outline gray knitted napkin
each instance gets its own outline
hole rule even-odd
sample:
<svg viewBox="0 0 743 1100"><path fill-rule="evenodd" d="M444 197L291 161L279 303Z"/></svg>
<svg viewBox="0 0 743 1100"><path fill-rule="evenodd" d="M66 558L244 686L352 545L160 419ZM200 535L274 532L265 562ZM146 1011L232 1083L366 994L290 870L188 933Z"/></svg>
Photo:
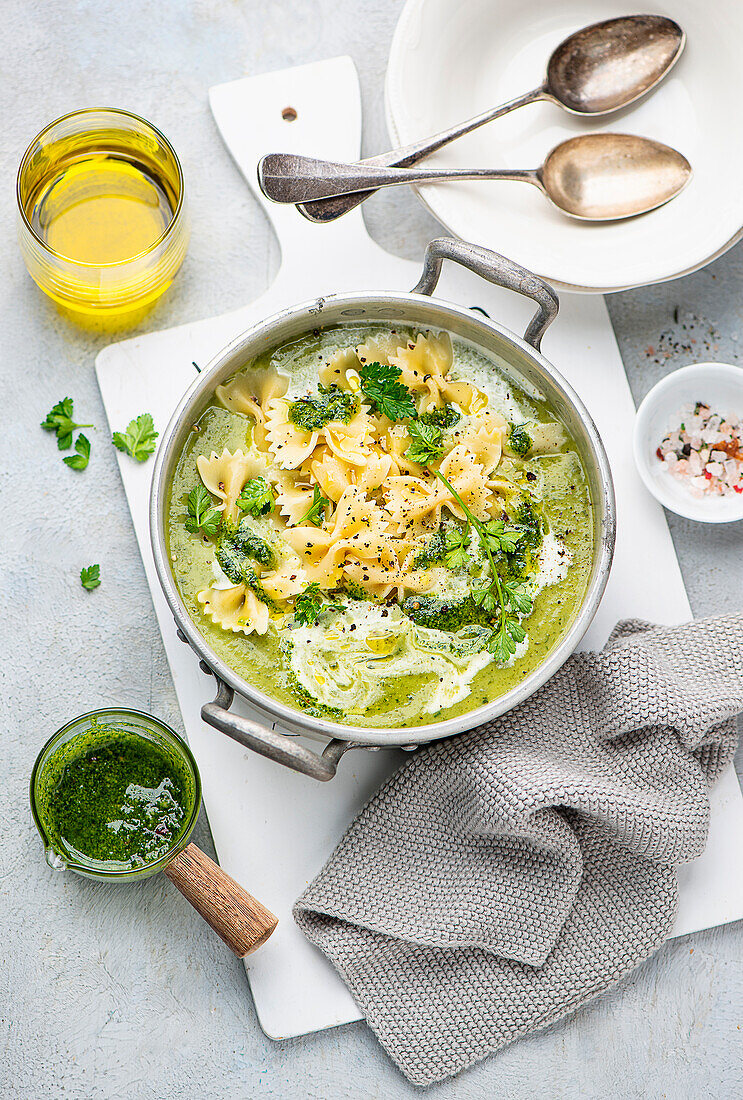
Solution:
<svg viewBox="0 0 743 1100"><path fill-rule="evenodd" d="M665 941L677 909L677 866L702 854L710 820L708 790L734 754L737 742L735 715L743 709L743 614L672 627L626 622L617 627L604 652L575 654L537 694L513 711L479 730L422 749L386 782L353 823L320 874L295 905L294 916L301 929L332 961L387 1051L411 1081L423 1086L458 1072L515 1039L560 1018L619 980Z"/></svg>

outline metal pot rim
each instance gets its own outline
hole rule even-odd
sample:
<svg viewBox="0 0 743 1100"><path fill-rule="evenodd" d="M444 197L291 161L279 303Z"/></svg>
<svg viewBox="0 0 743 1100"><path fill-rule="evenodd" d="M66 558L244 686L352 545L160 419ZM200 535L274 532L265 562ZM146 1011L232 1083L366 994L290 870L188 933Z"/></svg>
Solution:
<svg viewBox="0 0 743 1100"><path fill-rule="evenodd" d="M188 642L201 659L203 671L210 671L274 723L287 729L365 746L410 747L462 733L486 723L514 708L541 687L574 651L594 617L608 580L614 546L616 525L614 489L608 459L592 417L575 391L539 350L503 326L464 307L416 292L367 291L335 294L309 300L280 311L250 327L218 352L200 373L182 397L162 437L154 467L150 503L150 529L152 549L157 575L182 639ZM237 352L305 315L309 332L319 324L338 323L338 317L326 322L323 315L374 304L407 309L419 303L422 312L433 305L443 318L440 327L446 329L445 316L464 321L476 345L478 332L492 332L536 363L575 411L582 424L596 464L603 495L601 536L594 550L594 572L576 616L558 644L524 681L493 701L457 717L420 726L387 728L351 726L316 718L289 707L249 684L212 650L186 610L172 576L166 546L164 516L168 486L167 479L175 460L174 439L194 406L220 382L214 377ZM229 374L241 369L233 366Z"/></svg>

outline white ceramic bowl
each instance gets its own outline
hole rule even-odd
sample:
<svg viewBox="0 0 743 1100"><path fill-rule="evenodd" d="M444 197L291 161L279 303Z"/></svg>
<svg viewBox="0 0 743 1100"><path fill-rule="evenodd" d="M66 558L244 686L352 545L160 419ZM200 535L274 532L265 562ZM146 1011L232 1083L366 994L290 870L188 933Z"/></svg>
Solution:
<svg viewBox="0 0 743 1100"><path fill-rule="evenodd" d="M743 4L738 0L716 0L713 9L699 0L674 0L673 4L655 3L649 9L677 20L687 33L687 48L668 78L649 96L621 112L593 120L574 117L549 102L527 106L456 141L427 160L431 165L535 168L555 144L578 133L617 130L653 137L679 149L691 162L695 175L683 193L667 205L643 217L615 223L580 223L560 213L535 188L512 182L467 182L424 185L418 189L421 200L446 227L464 239L474 240L504 253L568 290L610 291L672 279L705 265L736 242L743 226L743 144L734 140L731 127L733 105L743 100L743 69L738 58L743 35ZM581 26L634 10L616 7L615 0L571 0L558 4L531 0L407 0L395 33L387 71L386 94L388 126L395 146L419 139L542 84L548 55L563 38Z"/></svg>
<svg viewBox="0 0 743 1100"><path fill-rule="evenodd" d="M721 523L743 519L743 493L729 497L710 496L695 499L682 482L672 477L655 453L669 429L675 425L677 412L686 404L703 401L714 411L743 417L743 369L733 365L718 363L700 363L676 370L656 384L639 406L634 425L633 446L636 465L646 487L660 503L673 512L698 522Z"/></svg>

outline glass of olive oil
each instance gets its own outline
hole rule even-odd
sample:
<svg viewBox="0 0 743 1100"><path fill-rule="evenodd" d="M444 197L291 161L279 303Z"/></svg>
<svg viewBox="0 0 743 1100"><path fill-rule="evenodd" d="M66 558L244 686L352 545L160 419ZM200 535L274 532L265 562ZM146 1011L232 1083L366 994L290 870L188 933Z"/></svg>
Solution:
<svg viewBox="0 0 743 1100"><path fill-rule="evenodd" d="M162 133L146 120L123 110L107 108L80 110L52 122L31 143L23 157L18 174L19 241L23 258L34 281L70 316L81 323L102 322L104 328L135 323L171 284L185 256L189 234L182 169L174 150Z"/></svg>

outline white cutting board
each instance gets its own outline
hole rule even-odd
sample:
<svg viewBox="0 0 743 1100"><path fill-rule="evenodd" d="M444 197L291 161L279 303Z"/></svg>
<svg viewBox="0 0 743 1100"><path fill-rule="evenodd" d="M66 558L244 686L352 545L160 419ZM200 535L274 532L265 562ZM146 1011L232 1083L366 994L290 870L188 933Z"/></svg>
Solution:
<svg viewBox="0 0 743 1100"><path fill-rule="evenodd" d="M271 940L246 965L261 1027L272 1039L293 1036L361 1018L356 1005L327 960L297 932L290 906L320 868L354 814L403 756L402 752L352 752L342 760L337 777L324 785L254 755L201 721L200 706L214 695L214 680L200 672L194 652L180 642L156 576L149 542L148 503L152 462L141 465L119 455L120 468L190 745L200 767L206 809L221 865L277 913L281 923ZM97 359L98 380L111 428L118 429L144 410L151 411L161 433L194 373L194 362L202 368L220 348L254 322L286 306L327 292L369 289L409 290L418 280L421 265L389 255L369 238L358 210L330 226L312 226L293 209L266 203L256 190L255 165L263 152L286 150L348 160L359 156L361 119L357 74L350 58L337 59L238 81L211 89L211 106L223 137L277 232L283 261L275 282L259 300L227 315L124 341L103 350ZM690 618L689 605L662 509L646 492L634 470L629 440L634 406L602 297L565 295L558 318L544 340L544 352L576 388L594 416L607 448L615 476L619 529L614 566L604 599L584 645L601 647L618 618L633 616L670 623ZM706 854L685 871L676 935L743 917L743 872L739 855L743 834L743 799L732 768L714 792L713 825ZM534 306L450 264L442 276L438 295L462 304L479 306L517 332L522 332ZM290 106L298 112L296 122L284 122L281 110ZM249 715L248 705L238 701L235 708Z"/></svg>

